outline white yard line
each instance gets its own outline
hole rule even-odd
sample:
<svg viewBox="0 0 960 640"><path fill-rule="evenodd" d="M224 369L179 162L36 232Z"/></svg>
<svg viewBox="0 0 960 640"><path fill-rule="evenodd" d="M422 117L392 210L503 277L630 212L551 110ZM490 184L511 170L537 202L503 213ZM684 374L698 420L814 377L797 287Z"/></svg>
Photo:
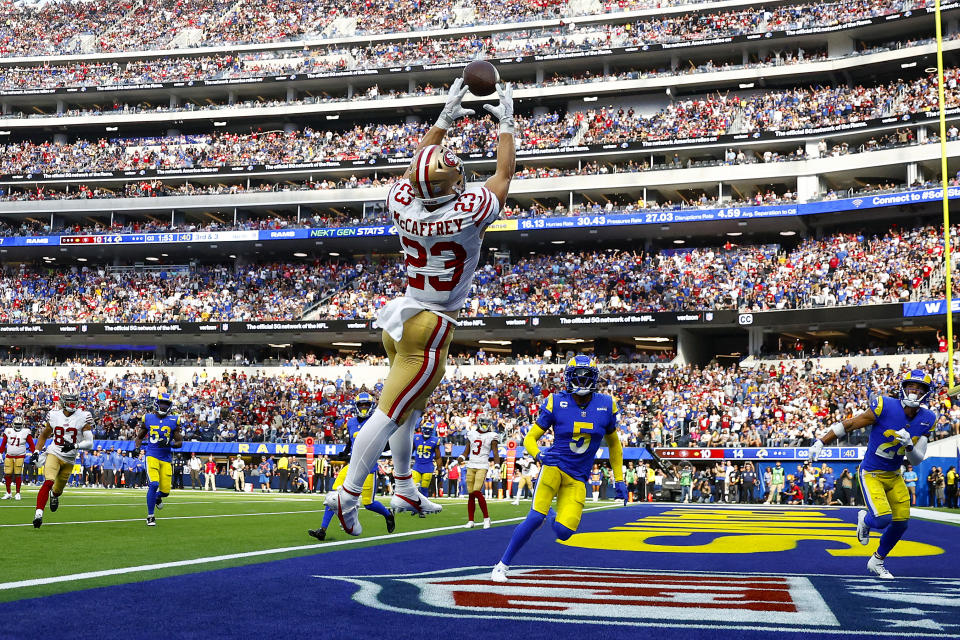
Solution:
<svg viewBox="0 0 960 640"><path fill-rule="evenodd" d="M173 520L217 518L238 517L272 515L280 515L323 512L324 508L317 510L305 510L250 513L221 514L182 516L161 517L162 521ZM53 522L44 522L43 526L54 526L103 523L143 522L145 518L128 518L123 519ZM18 527L33 527L32 523L27 523L23 524L0 524L1 528Z"/></svg>
<svg viewBox="0 0 960 640"><path fill-rule="evenodd" d="M944 522L954 524L960 524L960 512L945 512L929 510L924 508L912 508L910 517L939 522Z"/></svg>
<svg viewBox="0 0 960 640"><path fill-rule="evenodd" d="M439 532L464 530L463 524L369 537L361 537L331 542L270 549L154 564L80 573L4 583L0 583L0 590L5 590L67 582L134 573L158 571L164 569L213 563L225 561L308 550L317 550L383 540L389 540ZM495 525L525 520L526 516L494 521ZM230 516L218 515L216 516L188 516L162 519L217 518ZM112 520L95 522L114 522L143 521L142 517L134 520ZM592 511L609 508L610 504L602 507L591 507L583 511ZM229 514L233 516L262 515L275 515L275 513L263 514ZM53 524L88 524L96 521L71 523L50 523ZM309 513L309 511L285 512L286 513ZM33 526L31 525L1 525L0 526Z"/></svg>

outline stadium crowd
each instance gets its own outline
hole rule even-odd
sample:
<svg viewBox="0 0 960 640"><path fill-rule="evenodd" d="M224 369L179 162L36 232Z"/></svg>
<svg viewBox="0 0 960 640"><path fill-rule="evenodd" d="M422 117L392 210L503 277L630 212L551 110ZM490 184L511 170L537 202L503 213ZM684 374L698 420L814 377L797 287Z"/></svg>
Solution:
<svg viewBox="0 0 960 640"><path fill-rule="evenodd" d="M745 94L730 93L676 100L656 112L646 113L632 107L607 107L578 112L550 112L527 117L517 116L517 149L549 149L578 144L605 144L652 140L667 140L752 131L773 131L852 122L930 110L936 106L936 86L932 75L906 82L901 80L870 88L843 85ZM306 128L293 132L271 131L240 134L231 132L165 137L76 140L66 143L19 141L0 145L0 174L204 168L234 166L291 164L335 160L373 160L386 157L408 157L429 125L409 122L402 124L366 124L339 131ZM458 153L493 153L496 139L491 118L467 119L449 131L445 144ZM960 68L947 69L947 105L957 103Z"/></svg>
<svg viewBox="0 0 960 640"><path fill-rule="evenodd" d="M930 278L941 260L943 235L936 226L907 229L893 228L881 236L842 234L804 240L793 249L774 245L736 245L729 241L721 247L674 249L651 252L610 250L522 256L510 264L486 262L479 267L462 312L469 316L585 314L711 309L762 310L873 304L933 296ZM311 308L311 318L373 318L381 307L406 289L402 266L391 256L370 263L337 258L305 263L155 268L149 271L96 266L68 267L12 265L5 268L0 279L0 323L58 322L153 322L263 319L294 320Z"/></svg>
<svg viewBox="0 0 960 640"><path fill-rule="evenodd" d="M401 0L373 11L370 0L326 0L312 4L301 0L259 0L238 5L227 0L165 0L147 5L131 3L115 4L101 0L31 3L3 0L0 6L6 19L0 30L0 57L11 57L66 54L84 51L129 51L298 40L345 34L397 33L575 17L563 0L540 0L536 2L474 3L462 6L449 0L431 4L427 10L415 0ZM824 26L907 11L921 10L930 3L923 0L857 0L810 5L798 3L779 7L710 13L684 13L587 28L591 31L575 40L581 47L610 46L678 42L685 39L705 39ZM603 7L616 13L639 7L662 9L664 4L678 6L689 2L640 0L622 3L609 3ZM536 42L527 42L526 49L541 52ZM486 51L493 57L504 55L495 49Z"/></svg>
<svg viewBox="0 0 960 640"><path fill-rule="evenodd" d="M233 267L221 266L171 267L167 270L112 269L102 266L61 269L31 268L23 264L5 266L0 280L0 322L17 323L44 322L142 322L245 320L291 320L299 318L304 310L321 296L347 284L359 275L356 265L331 261L291 264L253 264Z"/></svg>
<svg viewBox="0 0 960 640"><path fill-rule="evenodd" d="M328 56L304 58L296 63L289 57L271 58L269 53L195 58L173 58L145 61L131 61L122 66L116 63L80 63L70 66L0 67L0 90L14 90L138 86L160 83L269 77L282 73L316 73L322 71L342 71L347 68L345 58L332 63ZM228 96L218 102L214 95L207 101L188 101L177 106L146 103L129 104L118 100L109 106L84 107L78 104L57 113L13 111L1 117L23 118L116 113L163 112L218 108L250 108L284 105L317 104L363 99L370 100L443 94L443 88L428 83L415 85L412 90L374 83L368 86L358 87L355 94L349 96L346 85L340 90L333 86L316 96L294 100L265 100L261 98L230 102ZM807 63L827 59L825 50L779 50L753 62L738 64L712 59L676 69L665 67L610 71L606 73L586 71L578 73L555 73L539 82L518 78L510 81L516 90L575 84L617 81L662 76L686 75ZM360 70L390 59L390 47L386 51L350 50L349 57L357 57L350 68ZM465 39L457 41L437 41L436 49L460 60L473 60L477 55L463 56L463 50L475 41ZM848 56L856 56L926 43L918 40L909 42L897 41L861 50ZM428 42L417 40L414 51L435 50ZM264 64L270 60L282 62L284 66ZM401 59L392 64L412 64ZM508 52L499 52L497 56L502 57Z"/></svg>
<svg viewBox="0 0 960 640"><path fill-rule="evenodd" d="M930 296L929 279L942 255L942 236L936 226L904 230L895 227L882 236L868 237L862 234L840 234L805 241L791 250L774 245L738 246L728 242L723 247L670 250L653 253L615 250L536 255L519 259L510 265L485 263L478 269L462 313L469 316L584 314L709 309L772 310L806 307L855 305L909 301L912 295ZM334 318L372 317L383 304L402 292L406 283L398 271L392 280L383 277L382 270L371 270L317 307L318 316Z"/></svg>
<svg viewBox="0 0 960 640"><path fill-rule="evenodd" d="M626 447L639 445L724 447L805 446L819 429L866 406L870 394L890 393L908 367L905 359L899 367L857 369L848 363L839 370L792 368L773 364L750 369L736 367L676 365L602 367L602 389L617 395L621 410L621 438ZM303 371L280 377L234 370L219 377L208 375L205 369L195 372L190 380L177 384L162 370L140 372L128 370L105 378L93 370L71 369L61 372L53 383L32 382L13 375L0 376L0 403L8 417L18 411L36 420L64 387L78 390L83 404L96 415L97 438L132 440L138 416L151 407L158 390L172 393L188 440L270 442L299 442L310 435L326 443L345 443L345 421L352 413L352 400L357 391L348 366L341 377L331 380ZM562 386L562 372L543 369L524 378L514 371L466 378L452 362L446 378L431 397L424 417L448 443L461 444L481 411L497 415L503 435L518 438L535 419L544 396ZM930 404L940 414L935 429L935 439L960 433L960 406L951 404L945 393L946 370L931 359L927 365L939 390ZM850 444L861 443L864 433L850 435Z"/></svg>

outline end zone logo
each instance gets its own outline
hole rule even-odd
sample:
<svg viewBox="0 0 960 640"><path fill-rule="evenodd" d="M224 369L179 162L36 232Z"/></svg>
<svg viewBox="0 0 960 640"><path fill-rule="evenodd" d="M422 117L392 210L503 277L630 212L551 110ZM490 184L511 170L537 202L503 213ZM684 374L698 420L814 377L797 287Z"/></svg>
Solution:
<svg viewBox="0 0 960 640"><path fill-rule="evenodd" d="M725 626L769 624L774 612L778 626L837 628L841 624L808 578L799 576L756 576L625 570L621 569L540 567L512 569L508 583L490 581L490 567L465 567L426 573L379 576L313 576L318 578L340 580L355 584L360 588L353 596L354 601L373 608L422 616L427 615L450 618L532 619L563 624L610 624L644 626L669 620L680 626L693 623Z"/></svg>

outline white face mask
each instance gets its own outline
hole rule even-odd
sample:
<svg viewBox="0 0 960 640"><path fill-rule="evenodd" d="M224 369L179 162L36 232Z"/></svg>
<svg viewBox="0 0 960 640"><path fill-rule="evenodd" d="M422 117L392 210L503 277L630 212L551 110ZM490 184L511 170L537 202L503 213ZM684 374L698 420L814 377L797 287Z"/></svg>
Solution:
<svg viewBox="0 0 960 640"><path fill-rule="evenodd" d="M920 406L920 395L916 393L910 393L905 395L902 401L905 406L913 408Z"/></svg>

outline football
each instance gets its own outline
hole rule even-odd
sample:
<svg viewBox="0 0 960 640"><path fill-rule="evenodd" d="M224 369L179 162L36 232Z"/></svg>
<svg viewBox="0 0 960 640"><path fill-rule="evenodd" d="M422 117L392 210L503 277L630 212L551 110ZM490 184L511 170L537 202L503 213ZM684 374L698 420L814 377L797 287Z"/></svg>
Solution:
<svg viewBox="0 0 960 640"><path fill-rule="evenodd" d="M490 63L486 61L477 60L470 63L464 68L463 78L471 93L477 96L486 96L496 92L496 83L499 82L499 74L495 67Z"/></svg>

